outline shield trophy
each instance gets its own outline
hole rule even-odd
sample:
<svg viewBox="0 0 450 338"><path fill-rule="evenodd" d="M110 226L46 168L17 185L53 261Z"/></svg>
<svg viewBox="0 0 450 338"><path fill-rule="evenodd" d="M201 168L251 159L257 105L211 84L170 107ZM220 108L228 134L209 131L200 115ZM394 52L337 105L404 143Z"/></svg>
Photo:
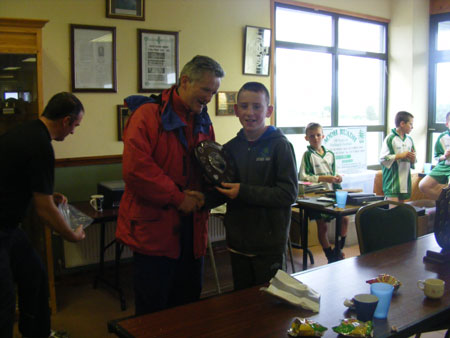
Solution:
<svg viewBox="0 0 450 338"><path fill-rule="evenodd" d="M209 181L214 185L221 185L222 182L234 182L235 178L235 169L231 158L219 143L210 140L206 140L199 143L194 150L195 156L202 170L208 181Z"/></svg>

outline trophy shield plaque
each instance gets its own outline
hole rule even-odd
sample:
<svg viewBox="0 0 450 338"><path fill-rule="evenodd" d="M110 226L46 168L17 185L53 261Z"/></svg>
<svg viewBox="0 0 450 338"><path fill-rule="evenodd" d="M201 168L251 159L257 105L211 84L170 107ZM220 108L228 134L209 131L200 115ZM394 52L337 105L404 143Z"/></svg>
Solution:
<svg viewBox="0 0 450 338"><path fill-rule="evenodd" d="M194 150L195 156L204 174L211 183L215 185L219 185L223 182L234 182L235 178L235 169L232 160L220 144L209 140L201 141Z"/></svg>

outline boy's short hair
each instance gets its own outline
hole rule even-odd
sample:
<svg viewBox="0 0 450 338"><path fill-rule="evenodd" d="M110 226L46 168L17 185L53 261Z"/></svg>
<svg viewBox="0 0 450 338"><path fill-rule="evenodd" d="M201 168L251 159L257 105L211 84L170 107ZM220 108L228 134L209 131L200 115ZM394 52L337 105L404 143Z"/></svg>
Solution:
<svg viewBox="0 0 450 338"><path fill-rule="evenodd" d="M313 122L309 123L306 127L305 131L305 135L308 135L308 131L309 132L311 131L319 128L323 130L322 126L318 123Z"/></svg>
<svg viewBox="0 0 450 338"><path fill-rule="evenodd" d="M450 122L450 113L449 111L446 115L446 122Z"/></svg>
<svg viewBox="0 0 450 338"><path fill-rule="evenodd" d="M195 81L200 80L205 72L211 72L214 76L218 78L222 78L225 76L225 72L219 63L213 59L207 56L197 55L190 61L184 66L180 74L180 80L183 75L186 75L191 81Z"/></svg>
<svg viewBox="0 0 450 338"><path fill-rule="evenodd" d="M239 101L239 97L240 95L243 91L262 92L265 94L266 100L266 102L269 106L270 102L270 95L268 90L265 86L265 85L259 82L247 82L242 86L238 92L237 97L237 101Z"/></svg>
<svg viewBox="0 0 450 338"><path fill-rule="evenodd" d="M410 121L410 120L415 117L410 113L406 111L400 111L396 114L395 119L395 123L396 127L399 127L402 121L406 123Z"/></svg>

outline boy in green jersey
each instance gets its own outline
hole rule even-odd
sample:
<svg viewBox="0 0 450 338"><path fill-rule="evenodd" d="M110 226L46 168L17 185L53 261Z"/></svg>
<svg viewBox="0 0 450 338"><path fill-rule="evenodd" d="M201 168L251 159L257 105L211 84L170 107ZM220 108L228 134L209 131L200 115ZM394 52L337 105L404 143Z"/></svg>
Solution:
<svg viewBox="0 0 450 338"><path fill-rule="evenodd" d="M309 143L308 150L304 153L300 169L299 177L301 181L316 182L323 182L329 190L341 189L342 176L336 174L335 156L333 152L325 148L322 144L324 137L321 125L317 123L309 123L306 128L306 134L305 138ZM318 239L324 251L329 263L343 259L345 254L341 251L345 244L346 236L348 227L349 217L345 215L342 219L341 239L333 250L328 240L327 230L328 232L328 222L335 218L330 215L323 214L312 211L308 213L311 220L316 220L318 231Z"/></svg>
<svg viewBox="0 0 450 338"><path fill-rule="evenodd" d="M412 139L408 134L412 131L414 116L410 113L405 111L401 111L396 114L395 121L396 128L392 129L390 134L386 137L383 143L380 155L380 162L382 166L382 171L383 191L387 199L402 202L410 198L411 192L411 176L410 169L413 168L416 161L416 154L414 144Z"/></svg>
<svg viewBox="0 0 450 338"><path fill-rule="evenodd" d="M450 174L450 112L448 112L446 116L446 123L447 131L443 132L437 139L434 149L434 157L437 162L437 164L427 176L420 181L419 185L419 189L430 198L434 200L437 200L443 188L449 184Z"/></svg>

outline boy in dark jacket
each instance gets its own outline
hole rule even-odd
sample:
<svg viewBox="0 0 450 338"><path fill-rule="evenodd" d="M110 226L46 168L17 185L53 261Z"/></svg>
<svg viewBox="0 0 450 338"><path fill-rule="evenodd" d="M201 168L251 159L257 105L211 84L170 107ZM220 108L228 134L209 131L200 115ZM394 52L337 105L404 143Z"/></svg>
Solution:
<svg viewBox="0 0 450 338"><path fill-rule="evenodd" d="M263 84L256 82L248 82L239 90L235 107L235 113L243 127L234 138L223 146L235 162L237 174L236 183L222 183L222 187L215 188L228 198L225 220L227 244L230 251L234 286L236 290L267 282L274 276L278 269L286 269L285 256L291 216L291 205L296 201L298 190L298 183L295 156L292 145L278 128L265 125L266 118L271 116L274 107L270 105L269 92Z"/></svg>

